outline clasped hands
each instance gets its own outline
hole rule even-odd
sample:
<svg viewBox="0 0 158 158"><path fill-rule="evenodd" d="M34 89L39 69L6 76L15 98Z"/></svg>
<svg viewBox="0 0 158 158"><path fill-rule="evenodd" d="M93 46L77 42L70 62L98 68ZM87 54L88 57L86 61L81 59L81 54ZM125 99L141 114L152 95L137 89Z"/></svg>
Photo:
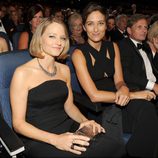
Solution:
<svg viewBox="0 0 158 158"><path fill-rule="evenodd" d="M118 105L123 106L127 105L130 100L130 96L129 89L125 86L121 86L117 91L115 95L115 103Z"/></svg>
<svg viewBox="0 0 158 158"><path fill-rule="evenodd" d="M64 134L57 135L56 143L55 144L56 148L59 148L57 149L68 151L73 153L76 154L80 155L81 153L86 151L86 149L90 144L90 140L91 138L87 136L76 134L78 133L72 133L68 132L66 133L62 133ZM80 129L84 127L84 126L88 127L92 127L91 128L95 136L96 133L105 133L105 129L99 124L92 120L89 121L86 121L80 124L79 130Z"/></svg>
<svg viewBox="0 0 158 158"><path fill-rule="evenodd" d="M126 106L130 100L135 99L144 99L148 101L151 101L152 99L156 99L156 94L154 92L147 90L138 91L134 92L129 92L129 90L126 86L122 86L116 93L116 96L115 103L121 106ZM158 88L157 86L156 88L157 84L156 83L155 89ZM158 95L158 90L157 93Z"/></svg>
<svg viewBox="0 0 158 158"><path fill-rule="evenodd" d="M126 86L122 86L116 93L116 96L115 103L121 106L126 106L130 100L135 99L144 99L148 101L151 101L152 99L156 99L156 94L154 92L147 90L138 91L134 92L129 92L129 90Z"/></svg>

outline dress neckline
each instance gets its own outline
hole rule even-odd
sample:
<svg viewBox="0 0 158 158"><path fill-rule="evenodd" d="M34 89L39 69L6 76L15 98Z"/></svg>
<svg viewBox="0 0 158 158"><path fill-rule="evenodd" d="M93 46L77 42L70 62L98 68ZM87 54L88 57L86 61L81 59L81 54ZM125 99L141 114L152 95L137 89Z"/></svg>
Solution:
<svg viewBox="0 0 158 158"><path fill-rule="evenodd" d="M34 87L33 87L30 89L28 90L31 91L37 88L38 87L39 87L45 84L45 83L57 81L57 82L61 82L66 84L67 83L63 80L59 79L56 79L52 80L47 80Z"/></svg>
<svg viewBox="0 0 158 158"><path fill-rule="evenodd" d="M99 51L92 46L87 42L87 44L90 48L90 49L96 53L99 53L99 55L102 50L103 44L103 40L100 47L100 50Z"/></svg>

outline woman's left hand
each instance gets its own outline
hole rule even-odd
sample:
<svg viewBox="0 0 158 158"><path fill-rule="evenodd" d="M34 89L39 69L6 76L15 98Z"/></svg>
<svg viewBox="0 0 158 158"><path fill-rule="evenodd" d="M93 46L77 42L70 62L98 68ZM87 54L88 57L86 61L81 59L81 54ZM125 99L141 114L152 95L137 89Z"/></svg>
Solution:
<svg viewBox="0 0 158 158"><path fill-rule="evenodd" d="M123 106L127 105L130 100L130 96L129 93L130 95L129 90L126 86L121 86L116 93L116 96L115 103L121 106Z"/></svg>

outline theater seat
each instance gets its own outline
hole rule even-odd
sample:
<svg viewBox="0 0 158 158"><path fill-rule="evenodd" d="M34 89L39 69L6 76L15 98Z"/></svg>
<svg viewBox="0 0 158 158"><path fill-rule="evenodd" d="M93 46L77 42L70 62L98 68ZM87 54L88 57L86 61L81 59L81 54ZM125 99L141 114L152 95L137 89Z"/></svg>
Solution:
<svg viewBox="0 0 158 158"><path fill-rule="evenodd" d="M14 156L20 152L22 152L24 149L23 143L21 141L16 135L12 129L11 106L10 108L9 90L10 84L12 77L12 76L16 67L22 64L23 64L32 58L27 50L22 50L24 51L13 51L5 53L1 53L0 56L0 140L10 156Z"/></svg>

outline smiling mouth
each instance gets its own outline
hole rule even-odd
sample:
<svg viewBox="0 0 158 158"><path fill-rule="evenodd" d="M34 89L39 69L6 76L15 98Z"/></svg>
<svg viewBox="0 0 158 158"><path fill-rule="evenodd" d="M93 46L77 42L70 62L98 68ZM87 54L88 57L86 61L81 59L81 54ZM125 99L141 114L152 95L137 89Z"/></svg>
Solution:
<svg viewBox="0 0 158 158"><path fill-rule="evenodd" d="M61 46L54 46L53 48L57 49L61 49Z"/></svg>

